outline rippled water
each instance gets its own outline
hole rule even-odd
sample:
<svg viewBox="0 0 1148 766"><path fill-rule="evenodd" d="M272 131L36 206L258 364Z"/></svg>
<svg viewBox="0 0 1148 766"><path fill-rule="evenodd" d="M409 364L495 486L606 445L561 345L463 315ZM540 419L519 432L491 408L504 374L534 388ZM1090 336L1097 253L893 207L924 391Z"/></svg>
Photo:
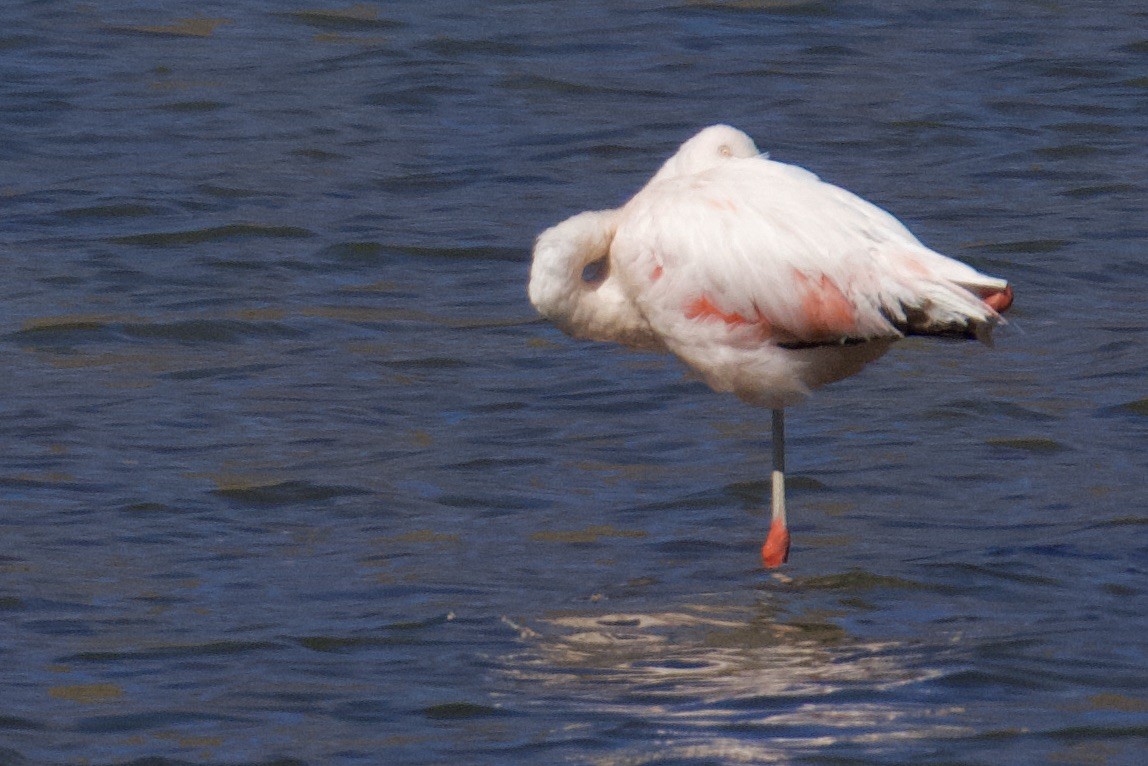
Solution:
<svg viewBox="0 0 1148 766"><path fill-rule="evenodd" d="M0 764L59 763L1142 764L1148 756L1148 491L1148 291L1144 119L1148 109L1148 16L1138 4L777 2L553 3L320 5L296 2L84 4L18 0L0 10L0 348L5 374L0 380ZM672 360L569 340L535 319L523 293L532 236L573 211L620 204L686 136L718 120L741 126L777 159L801 164L895 211L932 245L1015 283L1018 303L995 348L907 341L862 375L824 390L789 416L793 558L780 577L759 570L769 460L767 417L685 378Z"/></svg>

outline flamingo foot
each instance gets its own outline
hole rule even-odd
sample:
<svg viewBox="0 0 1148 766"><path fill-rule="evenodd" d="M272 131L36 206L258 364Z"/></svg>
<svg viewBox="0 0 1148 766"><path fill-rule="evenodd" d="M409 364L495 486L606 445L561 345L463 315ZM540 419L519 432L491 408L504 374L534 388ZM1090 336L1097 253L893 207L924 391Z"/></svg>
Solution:
<svg viewBox="0 0 1148 766"><path fill-rule="evenodd" d="M1013 303L1013 292L1011 286L1007 286L1002 290L982 297L982 300L991 308L998 313L1002 313L1008 309Z"/></svg>
<svg viewBox="0 0 1148 766"><path fill-rule="evenodd" d="M772 569L777 568L787 562L790 545L790 535L786 526L780 521L774 521L771 525L768 536L762 548L762 559L766 568Z"/></svg>

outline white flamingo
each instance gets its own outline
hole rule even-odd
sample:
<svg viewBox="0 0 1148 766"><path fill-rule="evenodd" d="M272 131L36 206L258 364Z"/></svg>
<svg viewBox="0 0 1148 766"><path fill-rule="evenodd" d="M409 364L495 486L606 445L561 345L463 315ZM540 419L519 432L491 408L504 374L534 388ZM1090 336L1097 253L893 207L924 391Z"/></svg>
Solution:
<svg viewBox="0 0 1148 766"><path fill-rule="evenodd" d="M803 400L813 388L853 375L907 334L965 337L986 341L1013 299L1009 284L929 249L891 214L799 167L768 160L745 133L723 124L706 128L685 143L629 201L619 209L583 212L543 232L535 243L528 293L541 315L572 336L673 353L717 392L732 392L750 404L771 408L773 428L772 520L762 553L766 567L778 567L788 559L789 542L784 499L784 408Z"/></svg>

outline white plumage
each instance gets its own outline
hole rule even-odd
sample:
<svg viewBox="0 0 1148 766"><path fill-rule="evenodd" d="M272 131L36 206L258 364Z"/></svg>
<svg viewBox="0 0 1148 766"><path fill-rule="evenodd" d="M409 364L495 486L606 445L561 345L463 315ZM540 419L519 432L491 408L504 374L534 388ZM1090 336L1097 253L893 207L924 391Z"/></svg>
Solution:
<svg viewBox="0 0 1148 766"><path fill-rule="evenodd" d="M672 352L716 390L732 392L746 401L774 409L777 437L783 408L801 401L814 388L856 373L906 333L974 337L986 341L1013 297L1008 284L927 248L891 214L801 168L767 159L744 132L719 124L694 135L622 208L581 213L541 233L535 246L529 286L529 298L542 315L573 336ZM775 462L784 459L775 443Z"/></svg>

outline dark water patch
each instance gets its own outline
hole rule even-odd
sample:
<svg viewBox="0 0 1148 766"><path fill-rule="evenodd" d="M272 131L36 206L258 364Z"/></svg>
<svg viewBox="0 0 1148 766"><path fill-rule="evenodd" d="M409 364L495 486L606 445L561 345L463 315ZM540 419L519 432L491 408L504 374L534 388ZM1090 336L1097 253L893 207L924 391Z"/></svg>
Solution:
<svg viewBox="0 0 1148 766"><path fill-rule="evenodd" d="M89 482L81 481L70 475L54 473L46 474L26 474L0 475L0 487L4 487L16 489L44 489L65 490L77 492L96 492L108 489L110 485L98 482Z"/></svg>
<svg viewBox="0 0 1148 766"><path fill-rule="evenodd" d="M230 19L198 17L194 18L178 19L168 24L152 25L107 25L103 28L108 31L134 35L138 35L179 38L203 38L210 37L219 26L232 23Z"/></svg>
<svg viewBox="0 0 1148 766"><path fill-rule="evenodd" d="M1040 74L1051 79L1066 81L1086 81L1111 80L1115 78L1116 70L1111 67L1080 62L1076 62L1065 59L1051 61L1045 65L1036 67Z"/></svg>
<svg viewBox="0 0 1148 766"><path fill-rule="evenodd" d="M177 596L163 595L152 593L142 595L133 597L133 600L151 606L159 608L164 608L181 604L188 604L194 602L193 598Z"/></svg>
<svg viewBox="0 0 1148 766"><path fill-rule="evenodd" d="M354 46L360 50L370 52L357 55L373 58L394 42L390 36L380 35L371 35L341 32L337 31L319 32L314 36L313 40L318 43L348 46ZM388 54L397 58L401 57L401 53L387 51ZM343 57L343 61L349 61L355 54Z"/></svg>
<svg viewBox="0 0 1148 766"><path fill-rule="evenodd" d="M1071 158L1086 158L1098 154L1102 151L1099 147L1083 144L1064 144L1060 145L1038 148L1033 151L1039 157L1049 160L1061 160Z"/></svg>
<svg viewBox="0 0 1148 766"><path fill-rule="evenodd" d="M1148 516L1127 515L1115 517L1104 521L1098 522L1096 526L1111 526L1115 527L1132 526L1148 526Z"/></svg>
<svg viewBox="0 0 1148 766"><path fill-rule="evenodd" d="M1143 676L1138 673L1136 667L1124 662L1114 662L1099 658L1095 662L1078 664L1065 663L1049 653L1039 651L1046 648L1047 640L1038 642L1039 649L1034 652L1027 642L1006 641L986 643L975 647L974 652L981 668L991 670L991 674L1012 679L1022 676L1032 682L1033 687L1062 690L1096 683L1098 689L1106 689L1106 693L1118 693L1123 690L1136 695L1143 693Z"/></svg>
<svg viewBox="0 0 1148 766"><path fill-rule="evenodd" d="M39 277L37 281L41 284L56 287L71 287L82 286L86 283L82 277L70 274L56 274Z"/></svg>
<svg viewBox="0 0 1148 766"><path fill-rule="evenodd" d="M560 95L574 95L598 92L595 87L539 75L515 75L507 78L503 84L506 88L527 91L537 91L554 93Z"/></svg>
<svg viewBox="0 0 1148 766"><path fill-rule="evenodd" d="M357 699L334 706L331 714L334 719L349 721L376 727L382 724L394 722L399 715L394 702L388 700L366 699ZM411 736L403 738L402 742L423 744L423 738Z"/></svg>
<svg viewBox="0 0 1148 766"><path fill-rule="evenodd" d="M867 55L864 51L858 48L846 45L838 44L820 44L810 46L804 50L807 55L818 56L845 57L858 57Z"/></svg>
<svg viewBox="0 0 1148 766"><path fill-rule="evenodd" d="M312 27L322 29L350 31L363 30L396 29L405 26L404 22L382 16L379 6L371 3L356 3L343 8L319 8L277 13L277 16Z"/></svg>
<svg viewBox="0 0 1148 766"><path fill-rule="evenodd" d="M163 232L133 235L110 238L108 242L115 244L151 247L171 247L250 238L291 239L314 237L314 232L306 228L294 226L281 226L246 224L229 224L227 225L172 232Z"/></svg>
<svg viewBox="0 0 1148 766"><path fill-rule="evenodd" d="M655 499L627 509L642 515L681 512L696 512L706 510L722 509L728 507L729 499L724 493L717 491L704 491L693 493L686 493L678 496Z"/></svg>
<svg viewBox="0 0 1148 766"><path fill-rule="evenodd" d="M180 644L162 645L144 649L134 649L80 652L59 657L56 661L62 664L77 663L111 663L159 660L172 658L177 659L191 659L203 657L224 657L271 651L279 651L287 647L279 641L215 641L198 644Z"/></svg>
<svg viewBox="0 0 1148 766"><path fill-rule="evenodd" d="M472 258L477 261L512 261L518 264L525 260L526 248L520 249L502 247L491 247L480 245L441 247L425 247L414 245L388 245L387 249L397 254L420 258Z"/></svg>
<svg viewBox="0 0 1148 766"><path fill-rule="evenodd" d="M361 649L369 649L415 643L419 645L426 645L421 638L417 640L404 636L382 635L380 636L309 636L297 638L293 640L305 649L320 653L346 653Z"/></svg>
<svg viewBox="0 0 1148 766"><path fill-rule="evenodd" d="M99 764L94 761L89 761L94 766L201 766L202 760L185 760L161 756L147 756L131 760L120 760ZM305 761L289 758L273 758L268 760L242 761L231 762L230 766L309 766ZM219 738L211 737L200 739L193 735L175 738L177 743L192 746L199 746L210 749L219 745ZM170 733L162 733L157 739L172 739Z"/></svg>
<svg viewBox="0 0 1148 766"><path fill-rule="evenodd" d="M208 113L227 108L228 104L216 100L200 99L198 100L176 101L159 104L155 108L161 111L183 114Z"/></svg>
<svg viewBox="0 0 1148 766"><path fill-rule="evenodd" d="M627 145L612 143L595 144L588 148L587 152L589 156L605 159L612 159L639 156L644 156L645 152L643 149L632 145ZM605 262L597 262L599 267ZM590 278L584 281L592 281Z"/></svg>
<svg viewBox="0 0 1148 766"><path fill-rule="evenodd" d="M0 52L34 47L40 45L44 42L43 38L33 36L25 34L0 34Z"/></svg>
<svg viewBox="0 0 1148 766"><path fill-rule="evenodd" d="M150 340L164 340L189 343L232 343L247 339L278 338L294 338L302 336L306 333L278 322L262 322L233 319L204 319L179 320L167 322L128 322L122 325L124 334L134 338Z"/></svg>
<svg viewBox="0 0 1148 766"><path fill-rule="evenodd" d="M473 179L469 178L467 172L453 171L454 172L414 173L385 178L376 182L376 186L382 191L400 195L419 194L432 194L442 192L447 192L467 186ZM424 88L418 90L420 101L429 99L435 94Z"/></svg>
<svg viewBox="0 0 1148 766"><path fill-rule="evenodd" d="M444 99L453 93L451 87L441 86L413 87L401 90L392 90L385 93L371 96L364 99L366 104L391 109L399 109L413 113L435 109L437 100ZM417 192L430 193L437 191L447 191L459 188L463 185L462 180L448 172L437 172L398 176L375 181L376 188L398 195L409 194Z"/></svg>
<svg viewBox="0 0 1148 766"><path fill-rule="evenodd" d="M1059 251L1072 244L1071 240L1057 239L1035 239L1006 242L992 243L982 243L975 246L976 249L984 253L995 254L1046 254Z"/></svg>
<svg viewBox="0 0 1148 766"><path fill-rule="evenodd" d="M290 151L290 155L318 162L327 162L331 161L349 159L350 155L345 154L325 149L313 148L301 148Z"/></svg>
<svg viewBox="0 0 1148 766"><path fill-rule="evenodd" d="M118 328L126 321L130 321L133 317L104 315L61 315L31 318L24 321L21 329L6 336L7 339L23 346L35 348L65 346L98 340L114 340L119 337Z"/></svg>
<svg viewBox="0 0 1148 766"><path fill-rule="evenodd" d="M750 14L755 13L786 17L828 18L839 15L842 11L838 4L823 2L819 0L686 0L684 7L702 11L723 11Z"/></svg>
<svg viewBox="0 0 1148 766"><path fill-rule="evenodd" d="M386 362L387 367L401 370L414 371L427 371L456 370L468 366L464 360L452 357L426 357L411 359L393 359Z"/></svg>
<svg viewBox="0 0 1148 766"><path fill-rule="evenodd" d="M603 81L581 82L554 77L534 74L520 74L506 77L501 85L508 89L561 97L580 97L613 95L634 99L649 99L674 97L674 92L667 90L654 90L646 88L623 88L606 85Z"/></svg>
<svg viewBox="0 0 1148 766"><path fill-rule="evenodd" d="M1148 416L1148 398L1144 398L1105 408L1100 411L1102 414L1111 415L1121 415Z"/></svg>
<svg viewBox="0 0 1148 766"><path fill-rule="evenodd" d="M539 531L531 534L530 539L537 542L546 542L566 544L596 544L604 538L617 538L642 539L647 537L648 533L643 530L636 530L620 529L610 525L592 525L582 529L562 530L551 530Z"/></svg>
<svg viewBox="0 0 1148 766"><path fill-rule="evenodd" d="M719 542L713 539L685 538L678 538L657 543L653 548L657 553L670 556L680 556L690 558L728 555L732 551L744 556L745 550L740 541Z"/></svg>
<svg viewBox="0 0 1148 766"><path fill-rule="evenodd" d="M446 323L450 328L461 330L493 330L517 328L535 324L536 320L532 317L525 316L521 318L484 318L462 319L453 319Z"/></svg>
<svg viewBox="0 0 1148 766"><path fill-rule="evenodd" d="M1119 598L1132 598L1139 599L1145 591L1117 583L1106 583L1100 588L1105 594Z"/></svg>
<svg viewBox="0 0 1148 766"><path fill-rule="evenodd" d="M108 218L113 219L143 217L154 215L161 212L160 208L150 205L131 203L121 203L69 208L59 212L61 216L71 219Z"/></svg>
<svg viewBox="0 0 1148 766"><path fill-rule="evenodd" d="M965 562L958 563L925 565L939 572L947 570L955 573L958 581L969 587L985 587L989 584L985 580L998 580L1025 585L1042 586L1060 586L1063 580L1051 576L1033 572L1030 566L1028 571L1017 571L1016 567L1007 565L995 566L982 565Z"/></svg>
<svg viewBox="0 0 1148 766"><path fill-rule="evenodd" d="M1048 126L1052 130L1074 136L1104 137L1122 135L1126 129L1120 125L1104 122L1069 122L1053 124Z"/></svg>
<svg viewBox="0 0 1148 766"><path fill-rule="evenodd" d="M469 411L476 414L507 414L527 409L532 405L524 401L504 401L481 404L475 404L469 407Z"/></svg>
<svg viewBox="0 0 1148 766"><path fill-rule="evenodd" d="M462 538L458 534L441 532L431 529L418 529L385 538L381 541L389 545L421 544L442 545L460 543Z"/></svg>
<svg viewBox="0 0 1148 766"><path fill-rule="evenodd" d="M19 597L7 596L0 596L0 611L17 611L25 609L27 605L25 601Z"/></svg>
<svg viewBox="0 0 1148 766"><path fill-rule="evenodd" d="M266 273L269 264L260 257L263 253L253 253L254 257L233 258L217 256L202 256L198 259L201 264L209 268L225 272L245 272L245 276L251 276ZM310 271L315 271L314 267L309 265L303 265L287 260L279 261L279 265L304 269Z"/></svg>
<svg viewBox="0 0 1148 766"><path fill-rule="evenodd" d="M941 129L947 129L952 127L948 121L943 121L935 119L918 118L916 119L892 120L885 124L890 128L909 132L926 131L933 131Z"/></svg>
<svg viewBox="0 0 1148 766"><path fill-rule="evenodd" d="M1051 680L1042 678L1020 669L1012 669L1006 666L998 665L990 667L982 665L976 668L968 668L950 673L932 682L935 687L951 689L963 696L994 695L999 689L1007 693L1024 692L1055 691L1060 685Z"/></svg>
<svg viewBox="0 0 1148 766"><path fill-rule="evenodd" d="M1061 196L1069 197L1075 199L1089 199L1115 195L1127 195L1139 193L1143 190L1134 184L1122 182L1116 183L1078 186L1059 192Z"/></svg>
<svg viewBox="0 0 1148 766"><path fill-rule="evenodd" d="M965 400L955 401L933 410L929 414L930 418L948 420L1016 421L1026 422L1049 422L1057 420L1055 416L1015 403L998 399Z"/></svg>
<svg viewBox="0 0 1148 766"><path fill-rule="evenodd" d="M1048 557L1057 559L1072 558L1093 558L1097 556L1087 554L1078 546L1068 543L1044 543L1021 546L997 546L987 550L987 555L1022 559L1031 561L1035 557ZM1051 578L1041 578L1048 580L1051 584L1056 581Z"/></svg>
<svg viewBox="0 0 1148 766"><path fill-rule="evenodd" d="M549 460L539 457L534 458L522 457L516 458L478 458L447 466L451 470L486 472L517 468L522 468L547 464Z"/></svg>
<svg viewBox="0 0 1148 766"><path fill-rule="evenodd" d="M212 184L202 184L196 187L197 191L206 195L223 199L246 199L255 197L270 196L271 192L235 187Z"/></svg>
<svg viewBox="0 0 1148 766"><path fill-rule="evenodd" d="M70 728L75 732L109 734L141 731L157 731L194 724L255 724L254 720L248 716L232 714L228 715L202 713L186 710L170 709L150 712L109 715L91 716L78 719Z"/></svg>
<svg viewBox="0 0 1148 766"><path fill-rule="evenodd" d="M251 380L280 369L283 365L275 364L252 364L248 365L238 365L212 366L166 373L163 377L173 380L191 381L196 380Z"/></svg>
<svg viewBox="0 0 1148 766"><path fill-rule="evenodd" d="M467 39L450 37L432 40L417 46L431 53L448 58L462 57L474 55L486 56L499 58L521 56L530 49L521 41L514 39Z"/></svg>
<svg viewBox="0 0 1148 766"><path fill-rule="evenodd" d="M1069 449L1064 445L1052 439L1040 437L1004 437L987 439L986 443L992 446L1008 449L1024 451L1037 454L1050 454L1060 452Z"/></svg>
<svg viewBox="0 0 1148 766"><path fill-rule="evenodd" d="M25 623L29 629L41 635L58 637L71 636L96 636L96 629L86 621L74 619L45 619L43 620L31 620Z"/></svg>
<svg viewBox="0 0 1148 766"><path fill-rule="evenodd" d="M0 730L23 731L38 731L47 728L44 724L38 721L11 715L0 715Z"/></svg>
<svg viewBox="0 0 1148 766"><path fill-rule="evenodd" d="M564 395L544 395L541 399L546 402L547 408L557 412L594 412L596 416L603 417L651 412L663 410L663 402L620 395L611 396L598 392L571 392Z"/></svg>
<svg viewBox="0 0 1148 766"><path fill-rule="evenodd" d="M457 619L452 611L445 613L432 615L424 619L399 621L389 623L385 626L388 630L397 631L418 631L430 627L435 627L447 624Z"/></svg>
<svg viewBox="0 0 1148 766"><path fill-rule="evenodd" d="M804 589L849 593L860 593L875 590L926 590L931 589L930 585L898 577L878 574L862 570L850 570L848 572L800 578L795 582L795 586Z"/></svg>
<svg viewBox="0 0 1148 766"><path fill-rule="evenodd" d="M437 704L427 707L422 710L423 715L433 720L462 720L495 716L506 715L506 711L497 707L464 701Z"/></svg>
<svg viewBox="0 0 1148 766"><path fill-rule="evenodd" d="M456 494L452 493L440 496L437 501L444 506L456 508L462 508L481 509L481 515L492 516L502 515L517 511L537 510L546 507L547 503L539 499L514 495L500 494L479 495L475 494Z"/></svg>
<svg viewBox="0 0 1148 766"><path fill-rule="evenodd" d="M370 491L355 487L317 484L300 480L285 481L265 484L225 483L213 492L217 495L241 504L257 506L284 506L305 503L321 502L343 497L370 495Z"/></svg>
<svg viewBox="0 0 1148 766"><path fill-rule="evenodd" d="M1141 740L1148 737L1148 723L1133 723L1128 725L1112 724L1106 725L1102 724L1066 726L1042 732L1046 736L1058 739L1081 740L1088 742L1113 739L1130 738ZM1097 748L1098 752L1104 754L1104 748ZM1141 741L1138 746L1144 746Z"/></svg>
<svg viewBox="0 0 1148 766"><path fill-rule="evenodd" d="M355 241L351 242L341 242L323 248L318 254L319 258L359 264L370 265L382 262L388 253L389 249L379 242L365 241Z"/></svg>

